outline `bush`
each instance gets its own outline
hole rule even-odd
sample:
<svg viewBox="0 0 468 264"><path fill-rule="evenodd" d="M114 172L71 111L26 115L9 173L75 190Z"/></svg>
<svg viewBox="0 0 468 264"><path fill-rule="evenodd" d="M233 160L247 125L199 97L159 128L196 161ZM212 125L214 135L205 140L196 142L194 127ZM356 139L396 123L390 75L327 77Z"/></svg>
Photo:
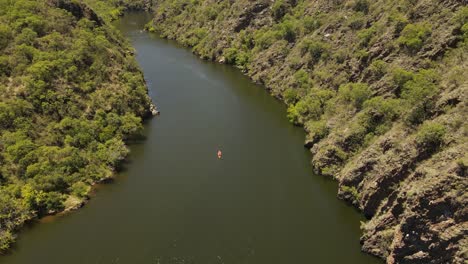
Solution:
<svg viewBox="0 0 468 264"><path fill-rule="evenodd" d="M280 22L278 31L279 29L280 34L283 38L289 42L293 42L295 40L299 30L299 22L296 20L290 19L285 19L281 24Z"/></svg>
<svg viewBox="0 0 468 264"><path fill-rule="evenodd" d="M196 28L191 32L191 36L190 38L186 40L186 44L191 47L193 47L200 43L208 34L208 32L206 29L202 28Z"/></svg>
<svg viewBox="0 0 468 264"><path fill-rule="evenodd" d="M354 5L353 9L358 12L362 12L366 14L368 13L369 9L369 4L367 0L357 0L354 4Z"/></svg>
<svg viewBox="0 0 468 264"><path fill-rule="evenodd" d="M297 103L299 97L298 94L297 90L292 88L289 88L284 91L283 96L284 100L288 105Z"/></svg>
<svg viewBox="0 0 468 264"><path fill-rule="evenodd" d="M294 74L294 80L298 87L304 88L305 89L309 88L310 82L309 74L305 71L306 70L301 69Z"/></svg>
<svg viewBox="0 0 468 264"><path fill-rule="evenodd" d="M237 55L238 54L238 50L235 48L228 48L224 50L224 55L227 63L230 64L235 64Z"/></svg>
<svg viewBox="0 0 468 264"><path fill-rule="evenodd" d="M211 6L206 6L203 10L202 14L204 18L208 19L209 20L214 20L216 19L218 15L218 11L214 8Z"/></svg>
<svg viewBox="0 0 468 264"><path fill-rule="evenodd" d="M1 24L0 27L0 50L6 48L11 40L12 34L11 28L6 25Z"/></svg>
<svg viewBox="0 0 468 264"><path fill-rule="evenodd" d="M355 108L360 109L365 101L370 98L371 94L371 92L367 84L363 83L347 83L349 84L341 85L338 92L339 97L343 100L352 104Z"/></svg>
<svg viewBox="0 0 468 264"><path fill-rule="evenodd" d="M387 63L382 60L376 60L372 62L369 68L370 72L377 78L381 78L382 77L386 74L387 70Z"/></svg>
<svg viewBox="0 0 468 264"><path fill-rule="evenodd" d="M408 23L408 20L403 14L399 13L395 13L391 15L390 14L389 21L394 24L394 29L396 34L400 34L401 32L405 27Z"/></svg>
<svg viewBox="0 0 468 264"><path fill-rule="evenodd" d="M465 41L468 40L468 23L466 23L461 27L460 31L461 29L461 33L463 37L464 42Z"/></svg>
<svg viewBox="0 0 468 264"><path fill-rule="evenodd" d="M255 33L254 39L255 45L255 46L261 49L262 50L269 48L273 43L282 38L283 38L283 36L281 32L276 30L270 30L262 31L264 30L260 30Z"/></svg>
<svg viewBox="0 0 468 264"><path fill-rule="evenodd" d="M433 70L420 70L419 72L413 75L411 79L404 83L402 92L401 97L411 103L416 103L427 99L432 96L437 92L439 87L436 84L439 78L438 74Z"/></svg>
<svg viewBox="0 0 468 264"><path fill-rule="evenodd" d="M467 22L468 24L468 6L466 6L461 8L460 8L456 13L452 20L453 20L453 23L459 28L463 27Z"/></svg>
<svg viewBox="0 0 468 264"><path fill-rule="evenodd" d="M323 113L322 107L320 101L315 98L307 97L301 100L294 105L292 105L288 108L287 115L290 121L296 125L303 124L305 120L314 119L318 119Z"/></svg>
<svg viewBox="0 0 468 264"><path fill-rule="evenodd" d="M353 186L351 187L345 185L341 185L343 186L340 186L341 190L344 194L350 194L353 200L353 202L358 202L360 199L360 195L357 190L356 187Z"/></svg>
<svg viewBox="0 0 468 264"><path fill-rule="evenodd" d="M366 61L369 57L369 52L365 49L359 49L361 50L357 50L353 55L358 59L361 61Z"/></svg>
<svg viewBox="0 0 468 264"><path fill-rule="evenodd" d="M322 24L320 20L317 17L307 16L303 18L303 24L305 31L306 35L308 33L310 33L318 29Z"/></svg>
<svg viewBox="0 0 468 264"><path fill-rule="evenodd" d="M351 29L356 30L361 29L365 24L365 17L364 13L360 12L356 12L358 13L353 14L348 20L347 24Z"/></svg>
<svg viewBox="0 0 468 264"><path fill-rule="evenodd" d="M430 25L423 23L419 24L410 24L406 25L397 41L400 45L405 47L412 52L416 52L420 50L429 36L431 35L431 29Z"/></svg>
<svg viewBox="0 0 468 264"><path fill-rule="evenodd" d="M39 215L44 215L62 210L63 210L64 206L63 203L65 200L65 196L57 192L45 192L41 191L37 194L36 199L36 208L35 208L38 212Z"/></svg>
<svg viewBox="0 0 468 264"><path fill-rule="evenodd" d="M458 30L454 31L458 33L459 33L464 41L468 40L468 7L466 6L464 7L463 7L459 10L457 12L453 18L453 22Z"/></svg>
<svg viewBox="0 0 468 264"><path fill-rule="evenodd" d="M399 117L401 110L401 101L398 99L392 99L388 98L386 99L380 96L377 96L366 101L363 106L363 111L359 114L358 118L359 122L362 126L366 128L366 133L372 133L378 135L385 133L390 127L393 121L394 121Z"/></svg>
<svg viewBox="0 0 468 264"><path fill-rule="evenodd" d="M301 49L303 54L307 53L307 52L311 55L313 63L316 63L322 59L328 56L328 50L329 48L327 44L320 41L310 40L312 39L305 39L301 44Z"/></svg>
<svg viewBox="0 0 468 264"><path fill-rule="evenodd" d="M248 65L250 62L250 57L251 55L247 52L239 51L236 57L236 61L235 63L238 68L242 70L246 70Z"/></svg>
<svg viewBox="0 0 468 264"><path fill-rule="evenodd" d="M430 116L431 112L434 107L434 102L432 99L434 95L438 92L439 88L437 84L439 77L437 73L433 70L421 70L416 73L414 73L397 68L393 72L393 82L398 88L397 92L404 101L405 104L409 110L406 119L409 125L416 125L421 123Z"/></svg>
<svg viewBox="0 0 468 264"><path fill-rule="evenodd" d="M398 93L399 95L400 91L407 82L413 79L414 75L414 73L405 70L401 68L394 68L392 72L392 80L394 84L398 89L397 93Z"/></svg>
<svg viewBox="0 0 468 264"><path fill-rule="evenodd" d="M92 188L88 185L82 182L75 182L70 188L70 193L80 198L84 198L87 197L88 194L91 189Z"/></svg>
<svg viewBox="0 0 468 264"><path fill-rule="evenodd" d="M416 135L416 142L418 146L422 148L426 151L431 152L437 150L443 142L443 139L445 135L446 131L445 127L441 124L434 122L426 122L420 127Z"/></svg>
<svg viewBox="0 0 468 264"><path fill-rule="evenodd" d="M310 137L314 143L319 141L327 136L329 132L329 129L326 124L325 120L322 120L318 121L310 121L305 124L305 128L308 133L308 137Z"/></svg>
<svg viewBox="0 0 468 264"><path fill-rule="evenodd" d="M276 0L272 6L272 12L274 19L278 21L279 20L286 14L289 8L289 6L286 2L285 0Z"/></svg>
<svg viewBox="0 0 468 264"><path fill-rule="evenodd" d="M14 241L15 240L13 234L8 230L0 230L0 252L7 250Z"/></svg>
<svg viewBox="0 0 468 264"><path fill-rule="evenodd" d="M365 29L360 30L357 35L360 40L360 45L363 47L367 47L372 39L376 32L376 29L373 25L372 27Z"/></svg>

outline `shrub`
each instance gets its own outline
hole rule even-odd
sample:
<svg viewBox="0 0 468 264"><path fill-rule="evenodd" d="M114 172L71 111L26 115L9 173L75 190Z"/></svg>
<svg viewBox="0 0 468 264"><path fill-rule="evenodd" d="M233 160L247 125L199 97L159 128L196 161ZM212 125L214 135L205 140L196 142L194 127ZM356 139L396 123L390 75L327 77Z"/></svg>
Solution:
<svg viewBox="0 0 468 264"><path fill-rule="evenodd" d="M395 13L391 15L390 14L389 21L394 24L394 29L396 34L400 34L401 32L405 27L408 23L408 20L403 14L399 13Z"/></svg>
<svg viewBox="0 0 468 264"><path fill-rule="evenodd" d="M398 99L392 99L388 98L386 99L380 96L377 96L366 101L363 106L363 111L359 114L358 118L359 122L362 126L366 128L366 133L372 133L378 135L385 133L390 127L392 122L396 120L399 116L401 111L401 101Z"/></svg>
<svg viewBox="0 0 468 264"><path fill-rule="evenodd" d="M255 45L255 46L261 49L261 50L269 48L273 43L282 38L283 38L283 36L281 32L276 30L269 30L263 31L265 30L260 30L255 33L254 39Z"/></svg>
<svg viewBox="0 0 468 264"><path fill-rule="evenodd" d="M5 103L1 102L0 103L0 128L3 129L7 129L11 126L12 126L14 119L15 118L14 113L9 105Z"/></svg>
<svg viewBox="0 0 468 264"><path fill-rule="evenodd" d="M426 151L431 152L437 150L443 142L443 139L445 135L446 131L445 127L441 124L434 122L426 122L420 127L416 135L416 142L418 146L422 148Z"/></svg>
<svg viewBox="0 0 468 264"><path fill-rule="evenodd" d="M216 19L218 15L218 11L214 8L211 6L206 6L203 10L202 14L204 18L208 19L209 20L214 20Z"/></svg>
<svg viewBox="0 0 468 264"><path fill-rule="evenodd" d="M208 32L206 29L202 28L196 28L191 32L191 36L188 40L187 38L186 44L191 47L193 47L200 43L208 34Z"/></svg>
<svg viewBox="0 0 468 264"><path fill-rule="evenodd" d="M459 176L464 176L468 175L468 157L466 154L465 157L460 159L456 161L456 171Z"/></svg>
<svg viewBox="0 0 468 264"><path fill-rule="evenodd" d="M227 63L230 64L234 64L236 61L236 59L238 51L236 48L228 48L224 50L224 55Z"/></svg>
<svg viewBox="0 0 468 264"><path fill-rule="evenodd" d="M312 140L314 143L319 141L327 136L329 132L329 129L326 124L325 120L322 120L318 121L310 121L305 124L305 128L309 135L308 135Z"/></svg>
<svg viewBox="0 0 468 264"><path fill-rule="evenodd" d="M376 60L372 62L369 68L370 71L375 77L380 78L384 76L387 71L387 63L382 60Z"/></svg>
<svg viewBox="0 0 468 264"><path fill-rule="evenodd" d="M348 19L347 25L352 29L355 30L361 29L365 24L365 16L362 12L358 12L354 14Z"/></svg>
<svg viewBox="0 0 468 264"><path fill-rule="evenodd" d="M322 23L321 22L317 17L307 16L303 18L303 24L305 31L306 35L308 33L310 33L316 30L320 27Z"/></svg>
<svg viewBox="0 0 468 264"><path fill-rule="evenodd" d="M352 103L355 108L360 109L363 104L366 100L370 98L371 94L371 92L367 84L363 83L347 83L349 84L341 85L338 92L339 97L345 101L348 102Z"/></svg>
<svg viewBox="0 0 468 264"><path fill-rule="evenodd" d="M362 125L361 122L353 122L347 127L346 131L343 136L342 139L341 147L347 152L354 152L364 145L363 144L365 138L368 133L368 128Z"/></svg>
<svg viewBox="0 0 468 264"><path fill-rule="evenodd" d="M410 126L417 125L421 124L423 121L431 117L431 113L435 106L435 103L431 100L424 100L410 105L411 108L407 114L405 120L406 124Z"/></svg>
<svg viewBox="0 0 468 264"><path fill-rule="evenodd" d="M287 19L286 19L281 23L279 25L279 33L282 37L283 38L289 42L293 42L296 38L297 33L298 35L299 24L297 20Z"/></svg>
<svg viewBox="0 0 468 264"><path fill-rule="evenodd" d="M410 24L406 25L397 41L400 45L405 47L412 52L416 52L420 50L431 33L431 29L430 25L423 23L418 24Z"/></svg>
<svg viewBox="0 0 468 264"><path fill-rule="evenodd" d="M357 50L353 55L358 59L361 61L365 61L366 60L369 58L369 52L365 49L359 49L361 50Z"/></svg>
<svg viewBox="0 0 468 264"><path fill-rule="evenodd" d="M151 21L147 23L144 27L144 29L151 33L157 32L156 31L156 30L153 24L153 21Z"/></svg>
<svg viewBox="0 0 468 264"><path fill-rule="evenodd" d="M321 107L325 107L328 101L335 97L336 93L333 91L332 90L320 89L313 88L309 93L309 96L316 99L320 102L321 106Z"/></svg>
<svg viewBox="0 0 468 264"><path fill-rule="evenodd" d="M406 120L409 125L416 125L421 123L430 116L431 112L434 107L434 102L432 98L438 91L439 88L437 84L439 76L434 70L420 70L417 74L402 70L398 70L394 72L394 82L398 85L401 90L401 97L404 101L410 110L407 115Z"/></svg>
<svg viewBox="0 0 468 264"><path fill-rule="evenodd" d="M458 31L462 37L462 39L466 41L468 38L468 7L466 6L458 10L453 19L453 22L455 25L459 30Z"/></svg>
<svg viewBox="0 0 468 264"><path fill-rule="evenodd" d="M59 211L63 209L64 207L63 203L65 199L65 196L57 192L44 192L42 191L37 194L36 200L36 204L39 215L44 215L49 213L50 212Z"/></svg>
<svg viewBox="0 0 468 264"><path fill-rule="evenodd" d="M357 190L356 187L353 186L351 187L343 185L340 187L343 193L348 194L350 194L354 202L358 202L360 199L360 195Z"/></svg>
<svg viewBox="0 0 468 264"><path fill-rule="evenodd" d="M242 51L239 51L237 54L235 63L238 68L242 70L246 70L248 65L250 62L250 53Z"/></svg>
<svg viewBox="0 0 468 264"><path fill-rule="evenodd" d="M360 40L360 44L362 47L366 47L368 46L370 41L375 34L376 33L376 29L373 25L372 27L365 29L360 30L357 35Z"/></svg>
<svg viewBox="0 0 468 264"><path fill-rule="evenodd" d="M303 54L307 52L311 55L313 63L317 63L319 60L328 56L328 50L329 48L327 44L320 41L316 41L309 39L305 39L301 44L301 49Z"/></svg>
<svg viewBox="0 0 468 264"><path fill-rule="evenodd" d="M7 250L14 241L15 240L13 234L8 230L0 230L0 252L3 251Z"/></svg>
<svg viewBox="0 0 468 264"><path fill-rule="evenodd" d="M401 68L394 68L392 72L392 80L395 86L400 90L402 89L405 84L409 81L413 79L414 73L405 70Z"/></svg>
<svg viewBox="0 0 468 264"><path fill-rule="evenodd" d="M297 90L292 88L289 88L285 90L283 94L284 101L289 105L290 104L295 104L298 100L298 94Z"/></svg>
<svg viewBox="0 0 468 264"><path fill-rule="evenodd" d="M466 6L461 8L456 12L456 13L452 20L455 25L460 28L467 23L468 23L468 6Z"/></svg>
<svg viewBox="0 0 468 264"><path fill-rule="evenodd" d="M412 76L412 78L404 83L402 92L401 97L406 100L410 103L416 103L427 99L432 96L438 91L438 87L436 84L439 78L438 74L433 70L421 70Z"/></svg>
<svg viewBox="0 0 468 264"><path fill-rule="evenodd" d="M295 105L291 105L288 109L287 114L289 121L297 125L303 124L305 120L312 119L319 119L323 112L321 104L319 100L309 97L305 97L307 98L301 100L297 103Z"/></svg>
<svg viewBox="0 0 468 264"><path fill-rule="evenodd" d="M276 0L272 6L272 12L273 16L277 21L281 19L287 12L289 8L289 6L286 2L285 0Z"/></svg>
<svg viewBox="0 0 468 264"><path fill-rule="evenodd" d="M1 24L0 27L0 50L1 50L7 47L11 39L12 35L12 33L11 28L6 25Z"/></svg>
<svg viewBox="0 0 468 264"><path fill-rule="evenodd" d="M308 88L310 84L310 80L309 75L305 70L301 69L294 74L294 78L295 82L299 87L304 88Z"/></svg>
<svg viewBox="0 0 468 264"><path fill-rule="evenodd" d="M461 28L461 33L463 37L463 38L465 41L468 40L468 23L465 23Z"/></svg>
<svg viewBox="0 0 468 264"><path fill-rule="evenodd" d="M362 12L366 14L368 13L369 9L369 4L367 0L357 0L354 4L354 5L353 9L358 12Z"/></svg>
<svg viewBox="0 0 468 264"><path fill-rule="evenodd" d="M75 182L70 188L71 193L76 196L80 198L86 198L91 188L90 186L82 182Z"/></svg>

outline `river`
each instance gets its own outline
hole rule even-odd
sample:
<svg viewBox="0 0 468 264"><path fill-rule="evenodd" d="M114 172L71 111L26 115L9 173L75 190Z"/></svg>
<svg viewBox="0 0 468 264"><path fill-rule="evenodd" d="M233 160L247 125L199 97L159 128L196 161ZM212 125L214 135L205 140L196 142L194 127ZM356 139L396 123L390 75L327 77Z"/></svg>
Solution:
<svg viewBox="0 0 468 264"><path fill-rule="evenodd" d="M287 119L285 106L233 68L200 60L188 50L172 42L141 30L150 17L145 13L129 13L116 23L117 28L131 41L137 52L137 59L144 72L151 96L161 111L161 115L145 123L145 140L132 145L128 163L113 183L100 186L91 200L84 208L67 215L47 218L21 232L18 242L10 255L0 258L0 263L17 264L21 263L74 264L82 263L237 264L342 264L358 264L381 263L376 259L361 252L359 242L361 216L357 211L336 198L336 183L312 173L311 155L302 145L304 141L304 130L290 124ZM223 151L223 159L217 159L218 148Z"/></svg>

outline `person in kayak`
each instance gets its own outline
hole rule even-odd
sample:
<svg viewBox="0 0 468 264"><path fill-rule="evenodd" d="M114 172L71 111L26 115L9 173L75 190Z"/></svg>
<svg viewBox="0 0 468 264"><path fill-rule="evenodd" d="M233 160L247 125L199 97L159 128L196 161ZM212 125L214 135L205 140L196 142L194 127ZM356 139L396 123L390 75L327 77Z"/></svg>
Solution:
<svg viewBox="0 0 468 264"><path fill-rule="evenodd" d="M218 159L221 159L222 158L222 154L221 150L217 150L219 151L217 153Z"/></svg>

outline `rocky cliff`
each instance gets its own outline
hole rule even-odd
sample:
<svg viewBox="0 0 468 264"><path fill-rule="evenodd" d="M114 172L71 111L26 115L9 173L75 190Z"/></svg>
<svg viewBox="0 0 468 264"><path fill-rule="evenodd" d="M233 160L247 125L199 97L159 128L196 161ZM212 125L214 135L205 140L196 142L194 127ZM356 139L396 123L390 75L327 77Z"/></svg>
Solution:
<svg viewBox="0 0 468 264"><path fill-rule="evenodd" d="M359 0L292 0L218 1L160 0L156 2L154 20L147 28L190 47L202 58L235 65L254 81L264 85L272 95L288 104L288 116L293 123L304 127L307 133L305 145L313 154L312 164L317 173L336 179L339 183L339 197L359 208L368 219L362 226L362 249L391 263L465 263L468 259L468 197L467 193L468 133L467 115L468 67L468 9L466 1L446 0L379 0L375 1Z"/></svg>

